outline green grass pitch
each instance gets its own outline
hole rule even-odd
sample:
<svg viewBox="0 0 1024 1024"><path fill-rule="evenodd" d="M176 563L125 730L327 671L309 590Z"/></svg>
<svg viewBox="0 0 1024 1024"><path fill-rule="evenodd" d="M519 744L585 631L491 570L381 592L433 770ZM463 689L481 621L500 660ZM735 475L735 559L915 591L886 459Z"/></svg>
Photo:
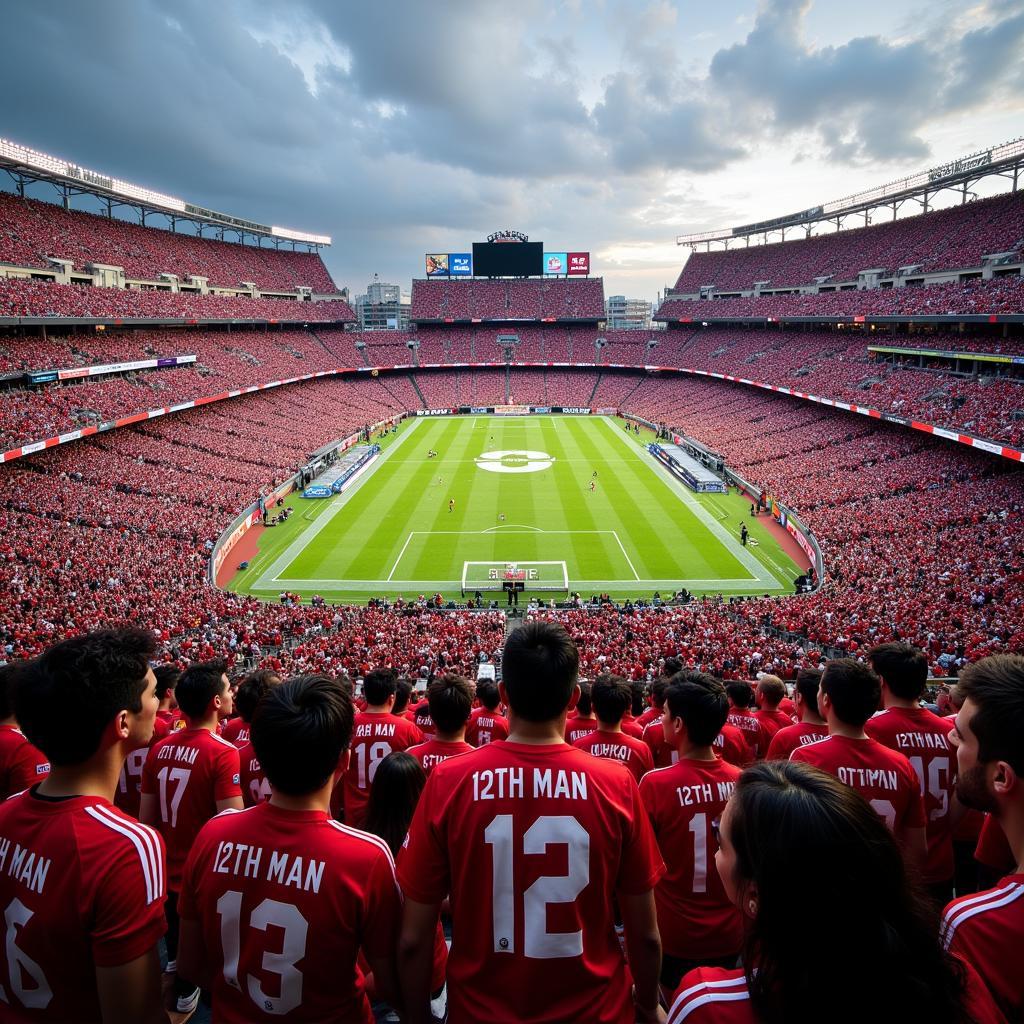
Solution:
<svg viewBox="0 0 1024 1024"><path fill-rule="evenodd" d="M374 597L440 592L447 597L460 597L464 563L544 562L555 564L538 570L542 579L561 578L564 561L570 588L587 596L604 590L616 597L666 595L684 585L694 593L755 594L790 592L798 570L762 521L749 519L749 502L739 495L696 495L668 474L644 448L653 435L627 435L622 421L611 417L553 416L420 418L406 421L368 472L347 493L325 500L290 498L297 513L287 523L263 533L258 556L230 582L232 589L272 599L284 589L331 600L359 602ZM738 543L740 522L746 522L756 543L745 549ZM486 574L486 564L469 571Z"/></svg>

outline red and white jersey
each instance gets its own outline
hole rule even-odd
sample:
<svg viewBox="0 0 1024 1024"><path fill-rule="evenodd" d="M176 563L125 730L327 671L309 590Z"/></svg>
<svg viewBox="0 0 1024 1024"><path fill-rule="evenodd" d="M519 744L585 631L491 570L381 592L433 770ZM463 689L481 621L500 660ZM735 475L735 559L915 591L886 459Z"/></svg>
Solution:
<svg viewBox="0 0 1024 1024"><path fill-rule="evenodd" d="M928 857L924 867L925 882L944 882L952 878L954 873L952 838L951 806L956 774L956 754L948 739L955 720L942 718L923 708L907 709L894 707L881 712L866 723L865 732L872 738L907 757L917 773L927 816Z"/></svg>
<svg viewBox="0 0 1024 1024"><path fill-rule="evenodd" d="M0 801L5 800L10 796L26 789L48 776L50 767L47 757L29 742L15 725L0 725Z"/></svg>
<svg viewBox="0 0 1024 1024"><path fill-rule="evenodd" d="M661 718L651 722L644 728L643 741L650 750L655 768L665 767L678 761L678 750L665 741L663 722Z"/></svg>
<svg viewBox="0 0 1024 1024"><path fill-rule="evenodd" d="M0 904L7 926L7 942L0 945L0 1021L101 1021L95 974L96 967L112 967L131 962L155 947L165 930L164 904L166 896L163 843L156 831L133 820L99 796L45 799L28 790L0 805Z"/></svg>
<svg viewBox="0 0 1024 1024"><path fill-rule="evenodd" d="M843 782L860 792L894 833L902 833L905 829L925 827L926 818L917 775L907 758L872 739L851 739L839 736L831 736L825 740L796 749L789 760L807 763L833 774Z"/></svg>
<svg viewBox="0 0 1024 1024"><path fill-rule="evenodd" d="M468 752L476 748L464 741L448 742L431 739L421 744L408 748L407 752L418 760L428 776L437 765L448 759Z"/></svg>
<svg viewBox="0 0 1024 1024"><path fill-rule="evenodd" d="M726 721L741 731L745 737L750 753L751 760L763 757L766 751L768 742L762 725L754 712L749 709L731 707Z"/></svg>
<svg viewBox="0 0 1024 1024"><path fill-rule="evenodd" d="M1012 874L1002 879L995 888L954 900L945 908L940 934L944 948L968 961L980 975L1008 1020L1017 1021L1024 1019L1024 974L1021 970L1020 951L1024 942L1024 874Z"/></svg>
<svg viewBox="0 0 1024 1024"><path fill-rule="evenodd" d="M673 996L667 1018L668 1024L760 1024L750 1000L743 969L730 970L702 967L691 971L685 975ZM970 963L962 961L965 983L961 1002L968 1016L975 1024L1006 1024L1003 1016L983 982Z"/></svg>
<svg viewBox="0 0 1024 1024"><path fill-rule="evenodd" d="M1012 849L998 820L990 814L984 814L974 854L975 859L997 875L1002 875L1013 871L1017 864Z"/></svg>
<svg viewBox="0 0 1024 1024"><path fill-rule="evenodd" d="M793 751L803 746L817 742L828 737L829 733L827 725L801 722L795 725L790 725L777 731L772 738L766 754L766 760L788 760Z"/></svg>
<svg viewBox="0 0 1024 1024"><path fill-rule="evenodd" d="M698 968L687 973L673 995L667 1017L667 1024L732 1024L759 1024L751 1003L743 969L728 970L720 968Z"/></svg>
<svg viewBox="0 0 1024 1024"><path fill-rule="evenodd" d="M161 730L160 735L155 735L156 739L162 738L171 732L184 727L185 724L180 711L176 709L174 710L160 710L156 712L155 730Z"/></svg>
<svg viewBox="0 0 1024 1024"><path fill-rule="evenodd" d="M615 732L597 729L574 743L574 746L594 756L620 762L628 768L637 782L654 767L653 757L649 748L644 742L622 732Z"/></svg>
<svg viewBox="0 0 1024 1024"><path fill-rule="evenodd" d="M766 741L765 751L776 733L781 729L793 725L792 718L779 709L761 709L755 712L755 716L761 725Z"/></svg>
<svg viewBox="0 0 1024 1024"><path fill-rule="evenodd" d="M566 743L573 744L578 740L584 737L597 729L599 725L596 717L588 718L583 718L575 716L567 719L565 729L565 739Z"/></svg>
<svg viewBox="0 0 1024 1024"><path fill-rule="evenodd" d="M212 819L201 831L187 861L178 909L182 918L199 922L202 939L199 961L209 965L209 976L201 980L212 990L214 1020L239 1024L260 1021L374 1022L356 959L361 946L370 959L394 955L401 901L390 851L382 840L334 821L323 811L291 811L265 803L240 811L228 811Z"/></svg>
<svg viewBox="0 0 1024 1024"><path fill-rule="evenodd" d="M405 750L422 742L424 737L420 729L401 718L389 714L360 712L355 717L349 766L342 780L345 822L352 826L361 827L365 819L370 787L380 762L391 753Z"/></svg>
<svg viewBox="0 0 1024 1024"><path fill-rule="evenodd" d="M713 749L716 754L729 763L742 768L751 762L749 746L744 735L738 728L726 722L712 744Z"/></svg>
<svg viewBox="0 0 1024 1024"><path fill-rule="evenodd" d="M655 890L659 929L665 954L682 959L716 958L739 953L742 942L742 920L739 912L727 897L714 861L718 846L712 825L719 819L742 771L720 758L712 761L683 759L674 765L647 773L640 785L641 799L650 818L667 871Z"/></svg>
<svg viewBox="0 0 1024 1024"><path fill-rule="evenodd" d="M509 734L509 728L508 721L495 710L480 708L473 712L466 730L466 741L475 747L483 746L489 743L506 739Z"/></svg>
<svg viewBox="0 0 1024 1024"><path fill-rule="evenodd" d="M644 728L638 722L638 720L631 715L626 715L621 719L620 726L622 732L638 740L642 740Z"/></svg>
<svg viewBox="0 0 1024 1024"><path fill-rule="evenodd" d="M271 795L271 787L262 769L254 748L250 742L239 750L240 768L240 787L242 791L243 801L246 807L252 806L269 800Z"/></svg>
<svg viewBox="0 0 1024 1024"><path fill-rule="evenodd" d="M180 890L182 868L195 839L203 825L216 814L218 801L241 796L239 754L233 745L206 729L196 728L174 732L151 747L143 769L142 793L156 796L159 818L157 827L164 839L167 850L168 886L174 893Z"/></svg>
<svg viewBox="0 0 1024 1024"><path fill-rule="evenodd" d="M417 805L398 875L407 898L432 905L451 895L453 941L448 964L449 1022L458 1024L491 1020L545 1022L586 1021L590 1024L625 1024L634 1020L630 978L614 928L611 893L642 894L653 888L665 870L634 779L619 766L565 745L531 745L507 742L488 745L436 767Z"/></svg>
<svg viewBox="0 0 1024 1024"><path fill-rule="evenodd" d="M240 749L250 742L251 725L239 716L226 722L221 733L222 738L230 742Z"/></svg>

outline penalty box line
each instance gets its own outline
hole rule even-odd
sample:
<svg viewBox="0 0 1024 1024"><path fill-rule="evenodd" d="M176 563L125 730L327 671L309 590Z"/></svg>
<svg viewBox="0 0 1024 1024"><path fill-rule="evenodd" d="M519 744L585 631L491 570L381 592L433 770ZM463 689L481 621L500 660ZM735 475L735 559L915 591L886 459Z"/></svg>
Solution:
<svg viewBox="0 0 1024 1024"><path fill-rule="evenodd" d="M503 529L498 536L505 536L517 534L524 534L535 536L539 533L546 535L611 535L615 540L637 582L641 579L617 532L613 530L551 530L547 531L526 527L519 529ZM419 536L437 536L441 535L474 536L494 535L494 527L484 531L454 530L411 531L408 536L385 581L389 583L393 580L398 567L414 537Z"/></svg>

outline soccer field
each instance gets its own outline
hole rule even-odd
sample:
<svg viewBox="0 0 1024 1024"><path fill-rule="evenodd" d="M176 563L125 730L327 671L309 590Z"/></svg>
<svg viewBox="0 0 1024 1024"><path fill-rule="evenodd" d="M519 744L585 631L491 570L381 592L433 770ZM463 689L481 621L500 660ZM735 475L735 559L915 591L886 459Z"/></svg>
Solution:
<svg viewBox="0 0 1024 1024"><path fill-rule="evenodd" d="M555 416L418 418L405 422L367 473L341 495L321 501L294 495L289 503L298 511L287 523L263 533L258 556L232 579L231 588L271 599L284 589L333 600L364 601L373 596L436 593L458 598L464 586L470 594L491 569L511 562L535 571L537 580L589 594L604 591L618 597L665 596L684 585L693 593L754 594L790 592L798 569L762 521L749 519L749 502L738 495L696 495L674 478L644 449L652 434L636 439L614 417ZM747 522L754 544L743 549L738 538L741 520ZM538 588L526 582L526 598Z"/></svg>

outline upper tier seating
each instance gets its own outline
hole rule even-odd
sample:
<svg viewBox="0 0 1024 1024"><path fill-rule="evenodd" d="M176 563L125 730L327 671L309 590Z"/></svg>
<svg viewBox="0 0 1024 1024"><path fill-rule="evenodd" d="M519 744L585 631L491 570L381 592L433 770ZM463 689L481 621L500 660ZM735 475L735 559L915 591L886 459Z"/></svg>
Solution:
<svg viewBox="0 0 1024 1024"><path fill-rule="evenodd" d="M260 247L191 236L85 212L66 210L53 204L0 192L0 263L47 268L49 258L72 260L76 270L83 270L89 262L122 267L130 280L158 281L162 273L175 274L183 282L192 275L208 278L210 286L238 287L244 282L253 282L262 290L291 292L300 286L311 287L316 294L338 292L319 254Z"/></svg>
<svg viewBox="0 0 1024 1024"><path fill-rule="evenodd" d="M411 319L452 321L534 319L604 319L603 281L599 278L559 279L440 280L436 279L412 281Z"/></svg>
<svg viewBox="0 0 1024 1024"><path fill-rule="evenodd" d="M811 285L819 277L828 277L835 281L855 281L862 270L883 269L891 273L905 266L919 266L922 273L979 266L983 255L1020 250L1024 237L1024 190L902 219L797 240L716 251L691 253L673 289L681 294L698 294L701 287L712 285L719 291L752 290L756 281L768 281L771 287Z"/></svg>

